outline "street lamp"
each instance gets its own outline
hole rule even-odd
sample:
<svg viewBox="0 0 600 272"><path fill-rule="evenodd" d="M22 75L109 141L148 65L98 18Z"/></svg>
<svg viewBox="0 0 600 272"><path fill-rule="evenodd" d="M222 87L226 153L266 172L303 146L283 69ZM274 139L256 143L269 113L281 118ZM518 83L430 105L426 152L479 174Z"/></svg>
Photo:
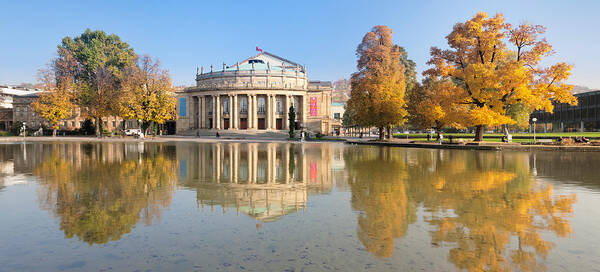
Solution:
<svg viewBox="0 0 600 272"><path fill-rule="evenodd" d="M534 138L534 142L538 142L536 140L536 126L537 118L533 117L535 118L532 118L533 124L534 124L533 128Z"/></svg>

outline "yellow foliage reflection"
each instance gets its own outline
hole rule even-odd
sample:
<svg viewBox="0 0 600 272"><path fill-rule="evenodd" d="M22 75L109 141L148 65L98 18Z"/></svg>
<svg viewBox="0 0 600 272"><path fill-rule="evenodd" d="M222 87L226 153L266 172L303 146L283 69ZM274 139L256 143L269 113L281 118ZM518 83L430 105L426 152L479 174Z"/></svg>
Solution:
<svg viewBox="0 0 600 272"><path fill-rule="evenodd" d="M68 238L76 237L90 244L101 244L120 239L125 234L130 232L141 218L147 225L160 217L161 210L169 205L176 181L176 163L160 145L148 150L126 144L106 144L96 145L74 144L54 144L47 147L46 158L32 169L33 174L39 177L42 190L39 192L40 206L53 212L60 220L60 227Z"/></svg>
<svg viewBox="0 0 600 272"><path fill-rule="evenodd" d="M345 155L346 167L350 174L349 182L352 192L352 208L361 212L358 218L358 237L365 246L367 250L380 257L391 257L394 251L395 238L401 238L406 234L409 224L415 221L416 215L414 204L408 201L406 186L406 169L402 156L397 149L384 148L382 149L372 148L349 150Z"/></svg>
<svg viewBox="0 0 600 272"><path fill-rule="evenodd" d="M528 153L492 153L454 152L427 150L371 149L349 152L345 158L350 176L354 209L361 211L359 218L359 236L367 250L378 256L389 257L393 254L394 238L401 238L415 216L413 207L422 206L424 210L424 220L434 227L431 236L432 245L449 249L449 259L457 268L473 271L508 271L512 270L529 271L541 270L546 268L538 261L546 257L555 244L542 238L542 233L551 233L559 237L566 237L573 232L567 218L572 215L572 205L576 199L575 195L557 196L553 194L552 186L539 184L530 171Z"/></svg>

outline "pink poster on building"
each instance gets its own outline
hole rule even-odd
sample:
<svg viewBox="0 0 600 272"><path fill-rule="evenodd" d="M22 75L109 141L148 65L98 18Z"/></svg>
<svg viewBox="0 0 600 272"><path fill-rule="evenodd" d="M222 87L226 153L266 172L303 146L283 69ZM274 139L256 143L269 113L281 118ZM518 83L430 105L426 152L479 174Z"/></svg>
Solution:
<svg viewBox="0 0 600 272"><path fill-rule="evenodd" d="M310 100L310 116L317 116L318 114L317 101L317 97L311 97Z"/></svg>

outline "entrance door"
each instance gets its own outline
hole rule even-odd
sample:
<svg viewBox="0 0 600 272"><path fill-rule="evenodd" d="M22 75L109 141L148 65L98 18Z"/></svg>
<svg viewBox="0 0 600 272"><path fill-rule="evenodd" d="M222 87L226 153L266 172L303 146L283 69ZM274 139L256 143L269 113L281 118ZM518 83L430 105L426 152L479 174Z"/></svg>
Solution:
<svg viewBox="0 0 600 272"><path fill-rule="evenodd" d="M295 128L296 130L300 130L300 123L301 122L297 121L295 123Z"/></svg>
<svg viewBox="0 0 600 272"><path fill-rule="evenodd" d="M247 123L247 118L241 118L240 121L240 129L246 130L248 128Z"/></svg>
<svg viewBox="0 0 600 272"><path fill-rule="evenodd" d="M208 128L211 129L213 128L213 119L211 118L210 117L208 121L209 125Z"/></svg>
<svg viewBox="0 0 600 272"><path fill-rule="evenodd" d="M265 118L258 118L258 129L264 130L265 128L266 130Z"/></svg>
<svg viewBox="0 0 600 272"><path fill-rule="evenodd" d="M283 129L283 119L281 118L277 118L276 121L276 129L279 130Z"/></svg>
<svg viewBox="0 0 600 272"><path fill-rule="evenodd" d="M224 124L223 129L229 129L230 125L230 121L229 120L231 119L225 118L224 120Z"/></svg>

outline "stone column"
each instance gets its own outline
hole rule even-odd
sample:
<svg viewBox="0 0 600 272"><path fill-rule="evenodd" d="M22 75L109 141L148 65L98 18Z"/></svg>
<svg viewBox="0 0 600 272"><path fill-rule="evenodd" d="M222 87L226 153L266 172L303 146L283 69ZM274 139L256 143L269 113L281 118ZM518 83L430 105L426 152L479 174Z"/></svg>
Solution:
<svg viewBox="0 0 600 272"><path fill-rule="evenodd" d="M283 126L284 129L289 130L289 113L290 101L290 97L291 96L287 95L285 97L284 107Z"/></svg>
<svg viewBox="0 0 600 272"><path fill-rule="evenodd" d="M265 117L267 131L271 129L271 113L270 115L271 109L271 95L269 94L267 94L266 104Z"/></svg>
<svg viewBox="0 0 600 272"><path fill-rule="evenodd" d="M232 109L233 123L233 129L237 129L237 117L238 113L237 106L237 95L232 95L232 106L231 111Z"/></svg>
<svg viewBox="0 0 600 272"><path fill-rule="evenodd" d="M215 100L216 110L215 114L216 116L216 129L221 129L221 115L222 109L220 101L220 96L218 95L216 95L216 102Z"/></svg>
<svg viewBox="0 0 600 272"><path fill-rule="evenodd" d="M232 96L233 100L233 119L234 117L233 123L233 127L234 129L238 129L238 117L239 113L237 99L237 95L235 94Z"/></svg>
<svg viewBox="0 0 600 272"><path fill-rule="evenodd" d="M216 95L212 95L211 97L212 105L212 125L211 129L216 129L217 127L216 116L217 112L216 99Z"/></svg>
<svg viewBox="0 0 600 272"><path fill-rule="evenodd" d="M275 131L277 128L276 124L277 114L277 107L276 94L272 95L272 106L273 104L272 113L272 127Z"/></svg>
<svg viewBox="0 0 600 272"><path fill-rule="evenodd" d="M198 112L198 128L204 128L204 113L205 109L204 102L204 96L202 95L200 96L198 96L198 104L200 109Z"/></svg>
<svg viewBox="0 0 600 272"><path fill-rule="evenodd" d="M258 129L258 106L257 102L258 98L256 94L254 94L253 96L252 94L253 109L252 116L253 125L252 125L254 129Z"/></svg>
<svg viewBox="0 0 600 272"><path fill-rule="evenodd" d="M308 95L303 95L302 98L302 126L305 130L307 128L308 110Z"/></svg>
<svg viewBox="0 0 600 272"><path fill-rule="evenodd" d="M200 118L199 124L200 122L200 128L204 128L207 126L205 125L206 119L206 113L207 115L206 107L205 96L200 96L201 111L199 115L199 120Z"/></svg>
<svg viewBox="0 0 600 272"><path fill-rule="evenodd" d="M250 129L254 128L253 123L253 106L252 97L249 93L247 96L247 125L248 129Z"/></svg>

